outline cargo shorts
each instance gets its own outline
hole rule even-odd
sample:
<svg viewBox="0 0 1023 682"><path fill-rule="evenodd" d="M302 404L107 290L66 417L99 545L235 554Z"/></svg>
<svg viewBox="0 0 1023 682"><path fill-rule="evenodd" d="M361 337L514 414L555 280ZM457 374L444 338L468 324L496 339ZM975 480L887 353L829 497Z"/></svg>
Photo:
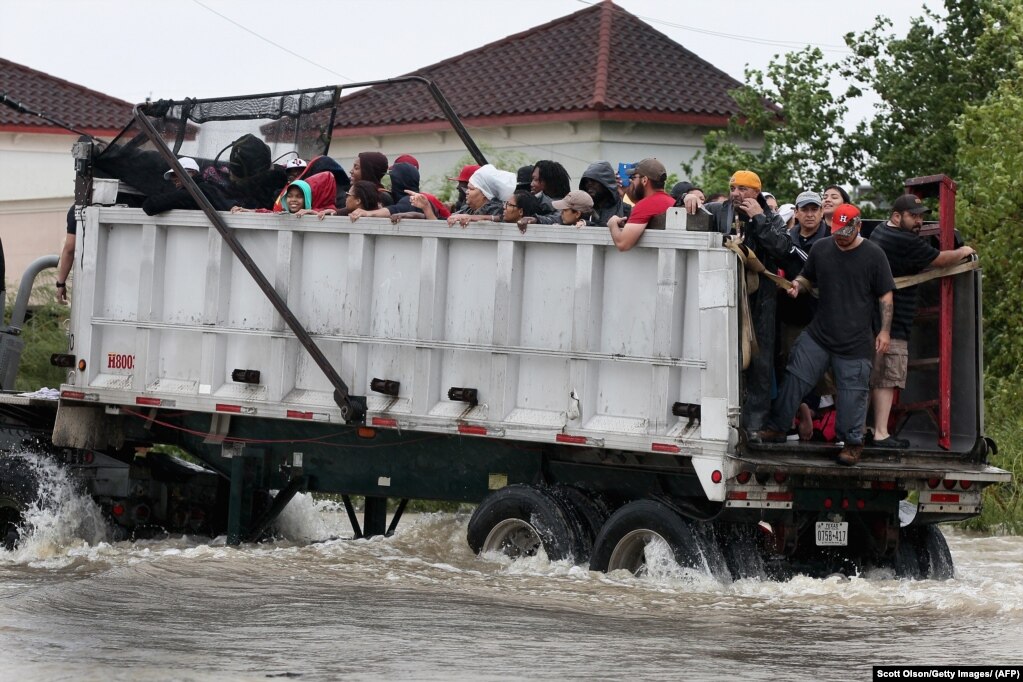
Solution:
<svg viewBox="0 0 1023 682"><path fill-rule="evenodd" d="M875 355L870 381L871 388L897 388L904 389L908 370L908 344L906 340L900 339L891 339L888 351L883 354L879 353Z"/></svg>

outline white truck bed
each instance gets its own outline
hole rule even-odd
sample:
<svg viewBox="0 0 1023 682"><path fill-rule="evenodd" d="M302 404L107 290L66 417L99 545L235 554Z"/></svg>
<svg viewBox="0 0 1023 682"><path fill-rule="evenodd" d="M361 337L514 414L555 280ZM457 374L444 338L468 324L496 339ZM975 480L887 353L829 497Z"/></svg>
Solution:
<svg viewBox="0 0 1023 682"><path fill-rule="evenodd" d="M525 235L509 224L475 224L464 230L442 222L360 219L241 214L224 216L248 251L355 395L368 395L367 425L538 441L554 441L638 450L712 456L719 463L732 441L739 408L735 256L721 246L720 234L685 230L685 212L673 208L665 230L649 230L635 249L619 254L605 229L531 225ZM89 207L78 243L72 318L73 354L87 362L84 370L71 372L64 390L106 404L170 406L188 410L342 422L330 384L200 211L176 211L151 218L138 209ZM674 402L699 404L703 419L693 424L671 413ZM451 386L478 389L478 406L447 399ZM371 392L373 377L401 382L397 398ZM234 369L260 370L259 385L231 381Z"/></svg>

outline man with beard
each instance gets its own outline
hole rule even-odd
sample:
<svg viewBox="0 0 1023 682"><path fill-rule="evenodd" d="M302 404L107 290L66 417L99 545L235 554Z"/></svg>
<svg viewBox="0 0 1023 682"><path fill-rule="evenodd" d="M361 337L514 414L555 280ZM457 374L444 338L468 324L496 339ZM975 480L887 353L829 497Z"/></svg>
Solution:
<svg viewBox="0 0 1023 682"><path fill-rule="evenodd" d="M611 216L607 222L613 242L620 252L627 251L634 247L648 226L656 229L656 223L651 226L651 219L664 215L668 209L674 206L675 199L664 190L667 174L664 165L655 158L647 158L626 169L630 181L626 191L634 204L628 217L616 215ZM659 227L663 228L663 217L660 222Z"/></svg>
<svg viewBox="0 0 1023 682"><path fill-rule="evenodd" d="M742 239L743 244L755 254L768 272L775 273L779 262L790 253L791 242L783 220L770 209L761 191L761 180L757 174L748 170L738 170L730 178L728 200L704 204L696 194L687 194L684 199L686 209L689 214L695 214L701 207L710 213L717 230L724 234L734 234ZM745 376L746 396L743 405L743 426L750 434L761 430L770 408L771 377L773 370L775 339L776 286L761 272L755 280L756 288L750 287L748 302L758 352L752 354Z"/></svg>
<svg viewBox="0 0 1023 682"><path fill-rule="evenodd" d="M894 277L913 275L928 267L940 268L955 264L975 253L971 247L965 246L952 250L940 251L919 237L918 233L923 223L923 215L930 211L916 195L906 193L895 200L888 223L877 228L870 234L870 241L878 245L885 253ZM896 388L904 388L908 369L908 342L917 306L917 287L897 289L894 295L894 317L891 329L891 341L888 351L875 355L870 383L874 418L873 445L877 447L904 448L909 446L909 442L888 434L888 423Z"/></svg>

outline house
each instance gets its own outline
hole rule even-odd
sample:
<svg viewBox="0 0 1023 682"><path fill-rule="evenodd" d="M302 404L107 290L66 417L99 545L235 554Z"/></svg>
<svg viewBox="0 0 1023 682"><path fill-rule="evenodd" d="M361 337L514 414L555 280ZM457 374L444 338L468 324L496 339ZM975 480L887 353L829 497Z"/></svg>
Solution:
<svg viewBox="0 0 1023 682"><path fill-rule="evenodd" d="M70 149L79 136L42 119L0 104L0 231L6 262L6 281L8 290L16 289L26 266L40 256L59 253L66 230L66 211L73 202L75 171ZM128 103L13 62L0 57L0 93L32 110L42 112L83 132L105 139L112 139L130 118L132 106Z"/></svg>
<svg viewBox="0 0 1023 682"><path fill-rule="evenodd" d="M606 0L577 12L415 71L436 83L489 159L498 159L509 169L544 158L561 162L576 182L589 162L605 159L613 164L653 156L663 161L670 172L682 174L681 164L692 160L709 130L724 127L739 108L728 92L743 85L610 0ZM378 149L390 158L409 152L420 160L424 187L436 189L455 171L466 150L424 87L416 82L377 85L341 98L330 153L347 165L358 152Z"/></svg>

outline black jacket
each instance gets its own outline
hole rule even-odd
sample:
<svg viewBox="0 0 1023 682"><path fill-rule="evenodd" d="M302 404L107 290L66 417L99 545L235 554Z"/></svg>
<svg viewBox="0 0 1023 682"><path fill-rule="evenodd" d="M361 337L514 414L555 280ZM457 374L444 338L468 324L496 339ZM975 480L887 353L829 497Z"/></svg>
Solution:
<svg viewBox="0 0 1023 682"><path fill-rule="evenodd" d="M154 215L175 209L198 210L199 207L186 188L177 189L148 197L142 204L142 208L147 215ZM237 203L228 199L220 187L214 184L199 179L197 183L200 190L216 210L221 211L229 210Z"/></svg>
<svg viewBox="0 0 1023 682"><path fill-rule="evenodd" d="M610 218L614 216L628 217L631 212L631 206L623 202L618 190L615 172L610 163L606 161L599 161L589 165L584 172L578 188L585 190L585 179L591 179L601 183L602 189L598 197L594 197L594 206L587 225L606 227Z"/></svg>

